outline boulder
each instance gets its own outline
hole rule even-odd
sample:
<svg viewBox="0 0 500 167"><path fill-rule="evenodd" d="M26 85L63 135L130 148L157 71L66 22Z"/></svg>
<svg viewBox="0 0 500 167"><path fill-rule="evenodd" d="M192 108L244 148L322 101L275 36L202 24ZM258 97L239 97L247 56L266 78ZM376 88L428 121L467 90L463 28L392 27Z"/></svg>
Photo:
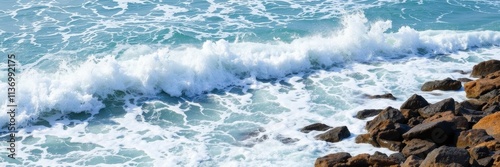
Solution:
<svg viewBox="0 0 500 167"><path fill-rule="evenodd" d="M487 101L488 102L491 98L497 97L496 96L500 95L500 89L494 89L490 91L488 91L488 92L484 94L479 96L478 99L479 101L484 102L485 105Z"/></svg>
<svg viewBox="0 0 500 167"><path fill-rule="evenodd" d="M487 76L489 74L500 70L500 61L498 60L487 60L489 61L485 61L481 62L473 67L473 69L471 73L471 77L480 78Z"/></svg>
<svg viewBox="0 0 500 167"><path fill-rule="evenodd" d="M413 155L412 155L410 156L406 159L406 161L400 166L405 167L419 167L421 164L423 160L423 159L417 156Z"/></svg>
<svg viewBox="0 0 500 167"><path fill-rule="evenodd" d="M470 162L473 166L490 166L493 164L493 160L490 156L490 152L487 147L482 146L484 147L476 147L469 149L469 153L471 157Z"/></svg>
<svg viewBox="0 0 500 167"><path fill-rule="evenodd" d="M438 113L429 118L425 119L422 123L426 123L438 121L447 121L452 123L455 125L455 129L460 129L462 130L469 129L469 123L465 117L461 116L455 116L453 112L451 111L448 111L444 112Z"/></svg>
<svg viewBox="0 0 500 167"><path fill-rule="evenodd" d="M355 156L348 159L347 165L350 166L356 167L357 166L369 166L369 161L370 155L365 153L364 154L360 154Z"/></svg>
<svg viewBox="0 0 500 167"><path fill-rule="evenodd" d="M377 151L374 154L369 157L369 164L372 166L388 166L400 164L395 160L390 158L385 154Z"/></svg>
<svg viewBox="0 0 500 167"><path fill-rule="evenodd" d="M418 109L402 109L401 112L405 118L407 120L411 119L411 118L420 116L418 112Z"/></svg>
<svg viewBox="0 0 500 167"><path fill-rule="evenodd" d="M494 113L498 111L500 111L500 95L496 96L488 100L486 104L483 106L482 110L483 112L484 110L485 114L490 114Z"/></svg>
<svg viewBox="0 0 500 167"><path fill-rule="evenodd" d="M387 107L387 108L380 112L381 113L372 120L367 122L366 127L366 128L368 131L372 131L373 129L374 128L378 126L382 121L386 121L387 120L393 123L406 123L406 120L400 111L391 107Z"/></svg>
<svg viewBox="0 0 500 167"><path fill-rule="evenodd" d="M462 85L460 81L454 80L450 78L447 78L443 80L438 80L426 82L421 88L422 91L426 91L441 90L447 91L450 90L460 90L462 87Z"/></svg>
<svg viewBox="0 0 500 167"><path fill-rule="evenodd" d="M387 94L377 95L366 95L367 98L372 99L385 99L396 100L396 98L390 93L385 93Z"/></svg>
<svg viewBox="0 0 500 167"><path fill-rule="evenodd" d="M378 115L382 110L383 109L364 109L366 110L362 110L358 112L357 111L356 118L360 119L364 119L370 117Z"/></svg>
<svg viewBox="0 0 500 167"><path fill-rule="evenodd" d="M392 154L388 157L396 161L397 162L399 163L397 164L405 163L403 162L407 159L406 158L402 153L394 153Z"/></svg>
<svg viewBox="0 0 500 167"><path fill-rule="evenodd" d="M423 158L425 158L427 155L429 153L436 148L437 148L437 145L434 143L430 141L418 139L411 139L413 140L405 141L406 146L402 149L402 153L403 153L405 157L410 157L408 156L414 155Z"/></svg>
<svg viewBox="0 0 500 167"><path fill-rule="evenodd" d="M496 113L489 115L483 118L473 126L473 129L484 129L488 135L492 136L498 140L500 140L500 112L496 112Z"/></svg>
<svg viewBox="0 0 500 167"><path fill-rule="evenodd" d="M482 101L475 99L470 99L459 103L459 107L462 107L466 109L474 110L478 111L482 110L483 107L486 103L483 101Z"/></svg>
<svg viewBox="0 0 500 167"><path fill-rule="evenodd" d="M430 104L421 96L416 94L413 94L410 98L405 101L400 108L401 110L406 109L419 109L424 107Z"/></svg>
<svg viewBox="0 0 500 167"><path fill-rule="evenodd" d="M469 129L471 130L462 131L458 137L456 147L460 148L464 148L471 147L478 145L478 144L493 140L494 140L494 138L487 134L485 130L483 129Z"/></svg>
<svg viewBox="0 0 500 167"><path fill-rule="evenodd" d="M373 136L369 134L360 134L362 135L358 135L355 139L355 143L367 143L371 144L376 147L380 147L376 141L375 136Z"/></svg>
<svg viewBox="0 0 500 167"><path fill-rule="evenodd" d="M309 125L302 128L300 131L305 133L309 133L311 131L325 131L331 128L333 128L329 126L321 123L315 123L310 125Z"/></svg>
<svg viewBox="0 0 500 167"><path fill-rule="evenodd" d="M484 78L478 79L474 81L469 82L464 84L466 95L469 98L477 98L482 95L491 91L491 90L498 89L500 88L500 71L497 71L497 72L489 74Z"/></svg>
<svg viewBox="0 0 500 167"><path fill-rule="evenodd" d="M440 148L435 149L429 153L423 161L422 160L421 166L425 166L444 167L449 165L453 165L457 166L459 165L464 167L469 166L469 162L470 156L467 150L460 148L444 146L438 147Z"/></svg>
<svg viewBox="0 0 500 167"><path fill-rule="evenodd" d="M410 140L416 138L432 141L437 144L440 145L446 144L452 140L454 135L453 124L449 122L445 121L435 121L437 122L433 122L422 124L420 124L414 127L407 132L402 135L402 137L406 140Z"/></svg>
<svg viewBox="0 0 500 167"><path fill-rule="evenodd" d="M442 100L434 104L432 104L418 110L420 115L425 118L428 118L432 116L437 113L447 111L454 111L455 109L455 102L453 98L448 98L443 100Z"/></svg>
<svg viewBox="0 0 500 167"><path fill-rule="evenodd" d="M345 152L340 152L338 153L330 154L323 157L317 158L315 162L315 167L332 167L345 166L345 164L350 157L351 159L351 155L349 153Z"/></svg>
<svg viewBox="0 0 500 167"><path fill-rule="evenodd" d="M341 140L350 136L350 132L346 126L340 126L342 127L337 127L330 130L322 134L320 134L315 137L316 139L325 141L330 142L336 142L341 141Z"/></svg>

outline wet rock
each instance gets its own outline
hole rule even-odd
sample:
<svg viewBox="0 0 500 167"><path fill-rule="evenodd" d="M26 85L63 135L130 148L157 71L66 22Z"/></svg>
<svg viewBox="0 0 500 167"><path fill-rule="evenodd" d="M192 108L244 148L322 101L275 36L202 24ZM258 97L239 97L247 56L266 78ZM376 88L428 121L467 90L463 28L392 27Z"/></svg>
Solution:
<svg viewBox="0 0 500 167"><path fill-rule="evenodd" d="M495 139L492 136L488 135L484 129L469 129L471 130L462 131L458 137L456 147L460 148L464 148L471 147L478 145L478 144L493 140Z"/></svg>
<svg viewBox="0 0 500 167"><path fill-rule="evenodd" d="M469 98L478 98L479 96L484 94L492 90L500 88L500 71L497 71L497 72L489 74L484 78L478 79L474 81L469 82L464 84L466 95Z"/></svg>
<svg viewBox="0 0 500 167"><path fill-rule="evenodd" d="M309 133L311 131L325 131L331 128L333 128L329 126L321 123L315 123L310 125L309 125L302 128L300 131L305 133Z"/></svg>
<svg viewBox="0 0 500 167"><path fill-rule="evenodd" d="M376 127L383 121L387 120L393 123L406 123L406 121L404 117L400 111L391 107L387 107L387 108L380 112L381 113L372 120L367 122L366 126L366 130L371 131Z"/></svg>
<svg viewBox="0 0 500 167"><path fill-rule="evenodd" d="M462 70L452 70L452 72L457 73L464 74L462 75L468 74L471 72L467 72Z"/></svg>
<svg viewBox="0 0 500 167"><path fill-rule="evenodd" d="M316 136L315 138L319 140L321 140L329 142L336 142L341 141L341 140L350 136L350 132L346 126L340 126L342 127L337 127L327 131L327 132L324 133Z"/></svg>
<svg viewBox="0 0 500 167"><path fill-rule="evenodd" d="M369 164L373 166L386 166L397 165L398 163L398 162L388 157L386 154L376 151L374 154L369 157Z"/></svg>
<svg viewBox="0 0 500 167"><path fill-rule="evenodd" d="M345 164L350 157L351 159L351 155L349 153L345 152L340 152L338 153L330 154L323 157L317 158L315 162L315 167L332 167L345 166Z"/></svg>
<svg viewBox="0 0 500 167"><path fill-rule="evenodd" d="M462 87L462 85L460 81L454 80L450 78L447 78L443 80L438 80L426 82L421 88L422 91L426 91L441 90L447 91L450 90L460 90Z"/></svg>
<svg viewBox="0 0 500 167"><path fill-rule="evenodd" d="M434 104L432 104L418 110L420 115L425 118L428 118L432 116L437 113L447 111L454 111L455 109L455 102L453 98L448 98L443 100L442 100Z"/></svg>
<svg viewBox="0 0 500 167"><path fill-rule="evenodd" d="M444 146L442 146L430 152L423 161L422 160L421 166L433 166L438 167L450 165L455 165L465 166L463 167L469 166L469 162L470 156L467 150L460 148Z"/></svg>
<svg viewBox="0 0 500 167"><path fill-rule="evenodd" d="M403 153L405 157L410 157L408 156L414 155L420 157L424 157L424 159L427 155L429 153L436 148L437 148L437 145L434 143L426 140L418 139L411 139L413 140L405 141L406 146L402 149L402 153Z"/></svg>
<svg viewBox="0 0 500 167"><path fill-rule="evenodd" d="M370 117L378 115L382 110L383 109L365 109L360 111L356 114L356 118L360 119L364 119Z"/></svg>
<svg viewBox="0 0 500 167"><path fill-rule="evenodd" d="M362 166L369 166L369 161L370 155L365 153L366 154L360 154L348 159L347 165L348 164L349 166L353 166L353 167L357 166L361 167Z"/></svg>
<svg viewBox="0 0 500 167"><path fill-rule="evenodd" d="M463 83L466 83L474 80L467 78L466 78L458 78L457 81L459 81Z"/></svg>
<svg viewBox="0 0 500 167"><path fill-rule="evenodd" d="M396 100L396 98L390 93L385 93L387 94L377 95L366 95L367 98L372 99L385 99Z"/></svg>
<svg viewBox="0 0 500 167"><path fill-rule="evenodd" d="M423 160L422 158L414 155L409 156L406 160L401 166L404 167L419 167L421 164Z"/></svg>
<svg viewBox="0 0 500 167"><path fill-rule="evenodd" d="M276 141L277 140L284 144L292 144L300 140L296 138L294 138L286 137L281 135L277 135L276 137Z"/></svg>
<svg viewBox="0 0 500 167"><path fill-rule="evenodd" d="M484 61L474 66L471 75L471 77L480 78L487 76L489 74L500 70L500 61L498 60L487 60L489 61Z"/></svg>
<svg viewBox="0 0 500 167"><path fill-rule="evenodd" d="M485 129L486 133L493 137L497 139L500 139L500 112L498 112L487 116L483 118L477 123L473 126L473 129Z"/></svg>
<svg viewBox="0 0 500 167"><path fill-rule="evenodd" d="M449 122L445 121L436 121L438 122L433 122L422 124L420 124L414 127L404 134L401 136L406 140L410 140L416 138L432 141L437 144L440 145L448 143L453 138L454 134L453 127L452 129L453 124Z"/></svg>
<svg viewBox="0 0 500 167"><path fill-rule="evenodd" d="M421 96L416 94L414 94L408 99L404 102L400 108L401 110L406 109L419 109L424 107L430 104Z"/></svg>

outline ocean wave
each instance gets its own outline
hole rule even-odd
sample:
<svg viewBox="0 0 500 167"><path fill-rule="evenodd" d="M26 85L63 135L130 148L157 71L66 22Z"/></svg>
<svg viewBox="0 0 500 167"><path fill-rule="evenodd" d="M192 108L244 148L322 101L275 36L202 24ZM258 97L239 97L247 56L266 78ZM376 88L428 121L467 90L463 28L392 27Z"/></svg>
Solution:
<svg viewBox="0 0 500 167"><path fill-rule="evenodd" d="M500 32L494 31L465 31L437 30L418 31L407 26L391 31L392 25L390 20L380 21L369 21L362 12L344 16L342 20L342 27L327 34L299 38L289 42L278 42L274 41L265 43L245 42L239 42L231 43L224 40L204 42L201 47L187 45L173 48L166 46L162 48L157 48L141 45L132 46L120 55L109 55L101 58L91 57L82 63L78 64L61 63L56 73L48 73L34 67L21 72L18 76L18 122L22 124L37 117L44 112L55 110L65 113L72 112L88 112L95 113L104 107L101 99L118 91L134 92L142 94L153 95L164 92L172 96L192 96L216 89L220 89L233 85L246 85L255 83L257 79L268 79L279 78L294 73L307 71L317 68L325 68L352 62L366 62L396 58L403 56L430 56L438 54L446 54L478 47L488 47L500 45ZM6 124L9 116L3 111L0 115L0 124ZM0 89L0 94L7 94L6 83L2 82ZM7 106L5 98L1 104L2 110L6 110Z"/></svg>

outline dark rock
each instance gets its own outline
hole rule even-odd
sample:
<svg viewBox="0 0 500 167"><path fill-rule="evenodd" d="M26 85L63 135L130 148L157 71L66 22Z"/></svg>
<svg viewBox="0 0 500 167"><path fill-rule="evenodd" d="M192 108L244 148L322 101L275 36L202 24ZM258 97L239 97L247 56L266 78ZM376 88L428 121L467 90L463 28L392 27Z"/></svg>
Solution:
<svg viewBox="0 0 500 167"><path fill-rule="evenodd" d="M500 166L500 152L498 151L494 153L495 154L491 156L493 159L493 166L497 167Z"/></svg>
<svg viewBox="0 0 500 167"><path fill-rule="evenodd" d="M470 162L474 166L491 166L493 162L492 160L493 160L490 156L490 151L484 146L480 147L476 147L469 149L469 153L471 157Z"/></svg>
<svg viewBox="0 0 500 167"><path fill-rule="evenodd" d="M396 98L390 93L385 93L387 94L377 95L366 95L367 98L372 99L385 99L396 100Z"/></svg>
<svg viewBox="0 0 500 167"><path fill-rule="evenodd" d="M399 164L398 162L390 158L385 154L381 153L377 151L372 155L369 158L369 164L373 166L389 166Z"/></svg>
<svg viewBox="0 0 500 167"><path fill-rule="evenodd" d="M466 83L474 80L467 78L466 78L458 78L457 81L459 81L463 83Z"/></svg>
<svg viewBox="0 0 500 167"><path fill-rule="evenodd" d="M477 98L482 95L492 90L500 88L500 71L498 71L490 74L485 77L486 78L477 79L477 80L465 83L464 88L465 88L466 96L469 98Z"/></svg>
<svg viewBox="0 0 500 167"><path fill-rule="evenodd" d="M276 137L276 141L277 140L284 144L292 144L300 140L296 138L294 138L286 137L281 135L277 135Z"/></svg>
<svg viewBox="0 0 500 167"><path fill-rule="evenodd" d="M493 140L495 139L492 136L488 135L484 129L469 129L471 130L462 131L458 137L456 147L460 148L464 148L471 147L478 145L478 144Z"/></svg>
<svg viewBox="0 0 500 167"><path fill-rule="evenodd" d="M403 134L410 130L412 128L406 124L403 124L397 123L395 124L394 125L395 129L400 133L398 134Z"/></svg>
<svg viewBox="0 0 500 167"><path fill-rule="evenodd" d="M301 132L308 133L311 131L325 131L331 128L333 128L329 126L321 123L315 123L307 126L306 126L300 130Z"/></svg>
<svg viewBox="0 0 500 167"><path fill-rule="evenodd" d="M401 112L405 118L406 119L408 120L414 117L416 117L420 116L418 112L418 109L402 109Z"/></svg>
<svg viewBox="0 0 500 167"><path fill-rule="evenodd" d="M500 95L500 89L494 89L490 91L488 91L488 92L484 94L479 96L478 99L479 101L484 102L485 105L488 100L489 102L489 99L493 98L499 95ZM481 107L480 111L482 109Z"/></svg>
<svg viewBox="0 0 500 167"><path fill-rule="evenodd" d="M436 121L438 122L433 122L422 124L420 124L414 127L404 134L401 136L406 140L410 140L415 138L424 139L430 140L439 145L445 144L451 141L449 140L453 138L454 134L453 127L452 129L453 124L449 122L445 121Z"/></svg>
<svg viewBox="0 0 500 167"><path fill-rule="evenodd" d="M315 167L336 167L344 165L351 156L349 153L345 152L340 152L338 153L330 154L323 157L317 158L315 162Z"/></svg>
<svg viewBox="0 0 500 167"><path fill-rule="evenodd" d="M448 90L460 90L462 87L462 85L460 81L454 80L450 78L447 78L443 80L438 80L426 82L421 88L422 91L426 91L441 90L447 91Z"/></svg>
<svg viewBox="0 0 500 167"><path fill-rule="evenodd" d="M346 126L340 126L342 127L337 127L330 130L322 134L320 134L315 137L316 139L325 141L330 142L336 142L341 141L341 140L350 136L350 132Z"/></svg>
<svg viewBox="0 0 500 167"><path fill-rule="evenodd" d="M406 159L406 157L401 153L394 153L392 154L388 157L394 160L399 164L403 163Z"/></svg>
<svg viewBox="0 0 500 167"><path fill-rule="evenodd" d="M383 109L365 109L360 111L356 114L356 118L360 119L364 119L370 117L378 115L382 110Z"/></svg>
<svg viewBox="0 0 500 167"><path fill-rule="evenodd" d="M355 143L367 143L371 144L376 147L380 147L376 141L375 136L373 136L369 134L360 134L362 135L358 135L355 139Z"/></svg>
<svg viewBox="0 0 500 167"><path fill-rule="evenodd" d="M423 160L423 159L417 156L413 155L411 155L411 157L410 155L402 165L402 167L419 167L421 164Z"/></svg>
<svg viewBox="0 0 500 167"><path fill-rule="evenodd" d="M500 111L500 95L499 95L497 96L496 96L488 100L486 104L483 106L482 111L483 111L487 114L491 114L497 112L495 111Z"/></svg>
<svg viewBox="0 0 500 167"><path fill-rule="evenodd" d="M401 141L397 141L381 139L377 139L377 143L381 146L380 147L388 148L389 150L396 151L401 151L403 149L404 145Z"/></svg>
<svg viewBox="0 0 500 167"><path fill-rule="evenodd" d="M496 113L489 115L483 118L473 126L473 129L485 129L487 134L488 134L498 140L500 140L500 112L496 112Z"/></svg>
<svg viewBox="0 0 500 167"><path fill-rule="evenodd" d="M468 74L471 72L467 72L462 70L452 70L452 72L457 73L464 74L462 75Z"/></svg>
<svg viewBox="0 0 500 167"><path fill-rule="evenodd" d="M425 118L428 118L432 116L437 113L447 111L454 111L455 109L455 102L453 98L448 98L434 104L432 104L420 109L419 110L420 115Z"/></svg>
<svg viewBox="0 0 500 167"><path fill-rule="evenodd" d="M408 121L408 125L411 127L413 127L417 125L422 123L424 120L424 118L420 116L416 117L414 117L409 119Z"/></svg>
<svg viewBox="0 0 500 167"><path fill-rule="evenodd" d="M491 167L493 164L493 158L491 157L487 157L480 159L476 160L472 160L475 162L472 163L474 167L475 166L486 167Z"/></svg>
<svg viewBox="0 0 500 167"><path fill-rule="evenodd" d="M387 120L388 120L393 123L406 123L406 121L404 117L400 111L391 107L387 107L387 108L380 112L381 113L372 120L373 121L368 121L366 125L366 129L369 131L371 131L380 124L380 122Z"/></svg>
<svg viewBox="0 0 500 167"><path fill-rule="evenodd" d="M487 149L493 152L496 151L500 151L500 141L495 140L491 140L491 141L484 142L476 145L475 147L483 147L483 146L487 148L489 148Z"/></svg>
<svg viewBox="0 0 500 167"><path fill-rule="evenodd" d="M470 127L477 123L478 121L484 117L486 116L484 115L473 115L463 114L463 117L466 118L466 119L469 123Z"/></svg>
<svg viewBox="0 0 500 167"><path fill-rule="evenodd" d="M400 108L401 110L406 109L417 109L422 108L430 104L421 96L416 94L414 94L408 99L404 102Z"/></svg>
<svg viewBox="0 0 500 167"><path fill-rule="evenodd" d="M470 156L467 150L454 147L442 146L430 152L422 162L421 166L441 166L454 165L469 166L469 162Z"/></svg>
<svg viewBox="0 0 500 167"><path fill-rule="evenodd" d="M356 167L357 166L361 167L362 166L369 166L369 161L370 155L365 153L366 154L360 154L348 159L347 165L348 164L350 166Z"/></svg>
<svg viewBox="0 0 500 167"><path fill-rule="evenodd" d="M459 106L461 106L467 109L479 111L482 110L483 107L486 103L482 101L474 99L469 99L471 100L467 100L460 103Z"/></svg>
<svg viewBox="0 0 500 167"><path fill-rule="evenodd" d="M500 70L500 61L498 60L487 60L489 61L484 61L474 66L471 75L471 77L480 78L487 76L489 74Z"/></svg>
<svg viewBox="0 0 500 167"><path fill-rule="evenodd" d="M411 139L413 140L405 141L406 146L402 149L402 152L406 158L412 155L415 155L419 157L426 157L428 153L437 148L437 145L434 143L426 140L416 139Z"/></svg>
<svg viewBox="0 0 500 167"><path fill-rule="evenodd" d="M469 129L469 123L465 117L459 116L455 116L453 112L451 111L447 111L445 112L437 113L431 117L424 120L423 123L426 123L438 121L447 121L452 123L455 125L455 129L460 129L462 130Z"/></svg>

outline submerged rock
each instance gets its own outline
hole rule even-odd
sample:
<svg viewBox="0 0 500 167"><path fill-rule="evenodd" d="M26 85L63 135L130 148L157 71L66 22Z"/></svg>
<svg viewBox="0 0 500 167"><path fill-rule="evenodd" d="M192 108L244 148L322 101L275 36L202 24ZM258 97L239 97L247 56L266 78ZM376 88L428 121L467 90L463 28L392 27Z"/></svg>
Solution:
<svg viewBox="0 0 500 167"><path fill-rule="evenodd" d="M329 126L321 123L315 123L310 125L309 125L302 128L300 131L305 133L309 133L311 131L325 131L331 128L333 128Z"/></svg>
<svg viewBox="0 0 500 167"><path fill-rule="evenodd" d="M366 95L367 98L372 99L387 99L394 100L398 99L391 94L391 93L385 93L387 94L377 95Z"/></svg>
<svg viewBox="0 0 500 167"><path fill-rule="evenodd" d="M362 110L358 112L357 111L356 118L360 119L364 119L370 117L378 115L382 110L383 109L364 109L366 110Z"/></svg>

